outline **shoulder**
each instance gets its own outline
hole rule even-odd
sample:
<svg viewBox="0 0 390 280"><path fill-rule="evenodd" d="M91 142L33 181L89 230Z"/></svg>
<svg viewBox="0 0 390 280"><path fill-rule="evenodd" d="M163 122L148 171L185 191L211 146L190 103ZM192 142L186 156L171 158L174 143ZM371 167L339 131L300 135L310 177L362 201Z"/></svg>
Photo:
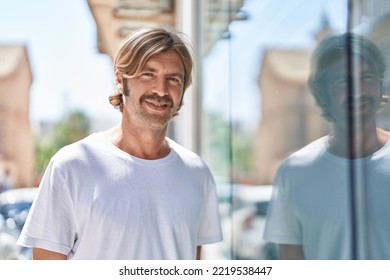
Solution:
<svg viewBox="0 0 390 280"><path fill-rule="evenodd" d="M194 152L186 148L172 140L168 138L171 148L176 154L178 161L176 161L179 165L200 179L201 178L209 178L209 179L213 177L211 172L208 166L201 157Z"/></svg>
<svg viewBox="0 0 390 280"><path fill-rule="evenodd" d="M98 146L101 145L98 139L97 134L94 133L82 139L71 144L65 146L58 150L51 160L52 163L57 166L65 164L74 163L78 162L83 161L87 158L91 157L92 154L96 151Z"/></svg>
<svg viewBox="0 0 390 280"><path fill-rule="evenodd" d="M390 132L380 128L378 128L377 131L378 139L379 141L383 146L387 146L389 144L390 140Z"/></svg>
<svg viewBox="0 0 390 280"><path fill-rule="evenodd" d="M293 153L283 160L279 168L279 172L288 170L293 169L295 170L301 168L306 168L309 166L314 166L317 162L321 161L324 155L327 154L327 147L326 138L322 137L310 143L297 151Z"/></svg>
<svg viewBox="0 0 390 280"><path fill-rule="evenodd" d="M294 161L305 162L314 160L321 156L325 153L327 152L327 145L326 138L322 137L308 144L302 148L295 152L290 155L287 159L291 161Z"/></svg>
<svg viewBox="0 0 390 280"><path fill-rule="evenodd" d="M277 170L274 178L273 185L283 191L283 193L289 197L298 189L302 190L306 190L306 187L310 187L312 186L311 182L318 180L320 174L321 174L330 167L329 165L332 161L328 160L329 154L327 151L327 144L324 137L310 143L292 154L282 161Z"/></svg>
<svg viewBox="0 0 390 280"><path fill-rule="evenodd" d="M176 153L184 162L199 165L206 165L199 155L198 155L194 152L184 147L171 139L167 138L168 141L172 150L174 150Z"/></svg>

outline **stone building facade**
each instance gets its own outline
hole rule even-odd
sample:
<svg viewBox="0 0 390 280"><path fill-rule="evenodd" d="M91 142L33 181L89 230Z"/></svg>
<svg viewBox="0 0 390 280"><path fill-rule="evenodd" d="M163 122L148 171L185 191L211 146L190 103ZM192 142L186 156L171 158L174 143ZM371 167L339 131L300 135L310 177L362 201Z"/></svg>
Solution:
<svg viewBox="0 0 390 280"><path fill-rule="evenodd" d="M297 150L306 144L323 135L328 131L328 124L322 119L320 110L315 104L314 99L308 91L306 85L307 78L309 74L309 64L311 51L303 49L290 50L286 49L270 49L265 51L261 66L258 82L261 93L261 108L262 116L259 128L257 134L254 148L256 156L253 164L256 171L255 181L264 184L271 184L273 180L276 170L282 160L289 154Z"/></svg>
<svg viewBox="0 0 390 280"><path fill-rule="evenodd" d="M193 37L200 32L202 37L202 48L204 52L208 51L214 43L224 35L230 22L245 19L245 14L239 11L243 5L244 0L176 0L87 0L89 6L96 23L98 38L98 48L100 52L110 55L114 54L125 37L133 31L142 27L153 27L174 28L184 32ZM196 23L196 28L201 27L201 30L194 30L195 28L191 23Z"/></svg>
<svg viewBox="0 0 390 280"><path fill-rule="evenodd" d="M26 47L22 45L0 45L0 173L0 178L5 170L9 170L13 187L20 187L31 186L33 182L34 148L29 116L29 95L32 82L32 74L30 64Z"/></svg>

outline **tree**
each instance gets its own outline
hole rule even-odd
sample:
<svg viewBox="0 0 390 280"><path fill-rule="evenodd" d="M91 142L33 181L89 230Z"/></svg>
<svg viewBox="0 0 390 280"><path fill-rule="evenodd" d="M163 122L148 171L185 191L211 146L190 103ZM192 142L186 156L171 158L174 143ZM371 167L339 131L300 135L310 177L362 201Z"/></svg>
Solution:
<svg viewBox="0 0 390 280"><path fill-rule="evenodd" d="M85 113L81 111L72 111L64 118L55 124L53 128L51 133L46 137L40 135L36 135L35 140L36 157L35 164L35 172L40 176L44 171L52 156L60 149L66 145L70 144L79 140L85 137L89 134L90 126L90 121Z"/></svg>
<svg viewBox="0 0 390 280"><path fill-rule="evenodd" d="M204 115L203 146L202 155L208 163L214 174L218 177L231 177L232 180L238 183L247 182L251 182L253 177L254 167L252 166L253 146L254 133L248 129L244 128L243 124L238 122L232 123L225 119L222 115L215 112L206 112Z"/></svg>

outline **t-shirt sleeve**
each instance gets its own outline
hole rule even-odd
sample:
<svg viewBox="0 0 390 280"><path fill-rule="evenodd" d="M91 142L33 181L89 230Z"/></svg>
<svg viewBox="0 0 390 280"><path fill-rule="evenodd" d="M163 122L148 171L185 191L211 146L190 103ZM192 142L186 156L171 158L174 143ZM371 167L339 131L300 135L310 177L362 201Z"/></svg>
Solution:
<svg viewBox="0 0 390 280"><path fill-rule="evenodd" d="M211 174L207 177L207 181L204 196L204 202L200 218L200 223L198 229L198 246L201 245L219 242L223 239L221 227L219 211L218 206L218 201L215 182Z"/></svg>
<svg viewBox="0 0 390 280"><path fill-rule="evenodd" d="M18 245L29 247L36 247L68 255L72 248L76 237L76 225L72 200L64 176L62 168L56 165L53 159L49 164L42 179L37 195L33 203L18 241Z"/></svg>
<svg viewBox="0 0 390 280"><path fill-rule="evenodd" d="M300 221L295 214L292 198L293 198L290 179L285 173L283 164L278 170L274 181L272 198L267 213L266 222L263 237L267 241L279 244L291 244L295 245L302 244L302 233Z"/></svg>

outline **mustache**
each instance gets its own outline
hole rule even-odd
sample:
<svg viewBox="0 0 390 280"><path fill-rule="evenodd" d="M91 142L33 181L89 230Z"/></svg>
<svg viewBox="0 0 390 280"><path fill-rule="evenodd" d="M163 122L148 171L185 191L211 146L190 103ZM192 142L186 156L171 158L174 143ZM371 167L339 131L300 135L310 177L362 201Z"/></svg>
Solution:
<svg viewBox="0 0 390 280"><path fill-rule="evenodd" d="M346 108L355 106L359 106L361 104L366 103L373 104L375 101L373 97L360 97L358 98L356 97L351 99L352 102L348 102L351 101L347 99L342 103L342 107Z"/></svg>
<svg viewBox="0 0 390 280"><path fill-rule="evenodd" d="M158 94L154 93L153 94L145 95L140 98L140 103L144 102L144 101L148 100L156 102L160 104L162 104L166 105L170 107L173 107L173 101L170 97L165 95L166 96L159 96Z"/></svg>

